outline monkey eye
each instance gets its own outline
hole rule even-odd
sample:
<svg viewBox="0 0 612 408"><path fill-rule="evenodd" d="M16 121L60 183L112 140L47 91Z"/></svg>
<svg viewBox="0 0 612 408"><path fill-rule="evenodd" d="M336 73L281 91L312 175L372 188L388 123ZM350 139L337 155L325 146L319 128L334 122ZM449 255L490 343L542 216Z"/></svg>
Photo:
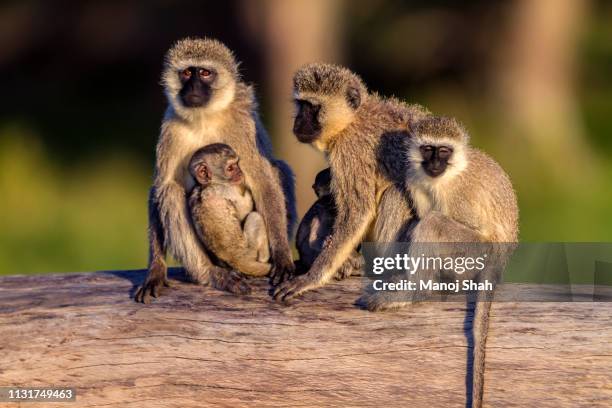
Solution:
<svg viewBox="0 0 612 408"><path fill-rule="evenodd" d="M444 158L445 159L449 158L452 154L453 153L453 149L449 147L445 146L441 146L439 149L438 153L440 158Z"/></svg>
<svg viewBox="0 0 612 408"><path fill-rule="evenodd" d="M188 68L186 69L185 69L181 72L181 76L185 77L186 78L190 78L192 74L190 69Z"/></svg>
<svg viewBox="0 0 612 408"><path fill-rule="evenodd" d="M432 145L421 145L419 149L424 159L429 159L431 158L433 154L434 148Z"/></svg>
<svg viewBox="0 0 612 408"><path fill-rule="evenodd" d="M199 76L203 78L207 78L211 76L212 72L206 69L200 68L198 71Z"/></svg>

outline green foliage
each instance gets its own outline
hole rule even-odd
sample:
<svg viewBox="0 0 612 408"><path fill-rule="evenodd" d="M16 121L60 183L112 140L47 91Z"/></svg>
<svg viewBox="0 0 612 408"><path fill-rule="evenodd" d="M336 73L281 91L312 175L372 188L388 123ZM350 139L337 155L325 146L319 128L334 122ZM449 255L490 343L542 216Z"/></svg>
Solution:
<svg viewBox="0 0 612 408"><path fill-rule="evenodd" d="M111 269L142 268L146 265L146 202L149 178L144 166L128 158L111 152L102 154L94 161L76 163L69 169L57 168L39 145L35 136L23 129L13 128L0 131L0 190L3 196L0 202L1 225L0 234L0 274L84 271Z"/></svg>

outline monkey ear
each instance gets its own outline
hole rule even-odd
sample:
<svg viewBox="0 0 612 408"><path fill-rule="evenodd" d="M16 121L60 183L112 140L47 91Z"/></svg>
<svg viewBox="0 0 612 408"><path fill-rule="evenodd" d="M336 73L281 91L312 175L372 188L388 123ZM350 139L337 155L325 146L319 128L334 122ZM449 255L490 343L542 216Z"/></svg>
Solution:
<svg viewBox="0 0 612 408"><path fill-rule="evenodd" d="M360 106L361 102L361 94L359 88L351 85L347 88L346 95L347 102L351 108L356 109Z"/></svg>
<svg viewBox="0 0 612 408"><path fill-rule="evenodd" d="M196 168L196 173L195 175L198 182L203 185L208 185L210 182L212 177L209 169L207 165L203 163L200 163Z"/></svg>

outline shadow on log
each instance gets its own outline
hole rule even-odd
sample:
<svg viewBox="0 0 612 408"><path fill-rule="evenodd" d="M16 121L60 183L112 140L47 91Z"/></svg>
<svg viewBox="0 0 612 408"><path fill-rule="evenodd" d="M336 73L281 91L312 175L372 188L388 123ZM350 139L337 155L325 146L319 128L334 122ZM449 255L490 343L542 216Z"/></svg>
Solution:
<svg viewBox="0 0 612 408"><path fill-rule="evenodd" d="M472 322L465 303L424 303L402 311L375 314L359 309L354 304L365 281L349 279L306 294L301 300L286 308L269 300L267 281L253 281L253 294L243 298L179 281L151 305L136 304L130 297L144 278L144 270L79 274L0 277L0 385L76 387L78 401L69 405L81 407L171 406L184 407L219 406L315 406L464 407L466 398L465 387L467 340L465 330ZM493 304L487 348L485 407L612 407L612 303L570 302L499 302ZM173 270L170 278L182 278L178 270ZM65 407L66 403L44 405Z"/></svg>

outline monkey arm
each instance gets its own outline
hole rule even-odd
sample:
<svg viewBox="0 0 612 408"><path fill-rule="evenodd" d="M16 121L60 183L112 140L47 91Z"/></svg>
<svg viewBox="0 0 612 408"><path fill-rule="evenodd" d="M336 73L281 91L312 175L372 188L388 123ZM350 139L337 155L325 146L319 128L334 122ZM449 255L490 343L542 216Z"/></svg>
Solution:
<svg viewBox="0 0 612 408"><path fill-rule="evenodd" d="M153 186L149 191L148 208L148 233L149 249L148 272L145 282L137 292L134 299L138 302L149 303L151 297L157 297L162 288L170 286L167 276L167 268L165 260L166 252L164 235L159 213L159 207L156 198L156 190Z"/></svg>
<svg viewBox="0 0 612 408"><path fill-rule="evenodd" d="M417 223L412 233L411 242L432 243L438 242L457 243L482 242L486 241L485 237L478 231L468 227L437 211L431 211Z"/></svg>
<svg viewBox="0 0 612 408"><path fill-rule="evenodd" d="M281 281L285 275L292 274L295 268L293 261L287 234L287 212L284 195L281 188L281 184L278 173L275 171L269 161L265 160L256 160L257 163L253 163L249 167L253 170L253 174L260 182L256 183L251 179L249 174L245 174L247 182L251 189L256 209L262 216L265 222L271 251L272 275L273 281Z"/></svg>
<svg viewBox="0 0 612 408"><path fill-rule="evenodd" d="M338 208L338 214L334 224L334 229L329 242L323 249L308 272L278 286L274 292L274 298L278 300L287 301L305 292L322 286L331 280L339 269L349 258L355 249L360 243L374 220L376 208L374 188L369 189L365 186L362 190L352 189L342 189L346 192L351 191L352 197L338 193L336 197L342 197L343 201L337 200Z"/></svg>
<svg viewBox="0 0 612 408"><path fill-rule="evenodd" d="M199 235L207 249L214 253L216 257L225 262L233 268L247 275L260 277L268 274L270 270L270 264L257 261L257 248L251 247L231 206L225 199L216 197L208 197L206 204L194 212L194 222Z"/></svg>

